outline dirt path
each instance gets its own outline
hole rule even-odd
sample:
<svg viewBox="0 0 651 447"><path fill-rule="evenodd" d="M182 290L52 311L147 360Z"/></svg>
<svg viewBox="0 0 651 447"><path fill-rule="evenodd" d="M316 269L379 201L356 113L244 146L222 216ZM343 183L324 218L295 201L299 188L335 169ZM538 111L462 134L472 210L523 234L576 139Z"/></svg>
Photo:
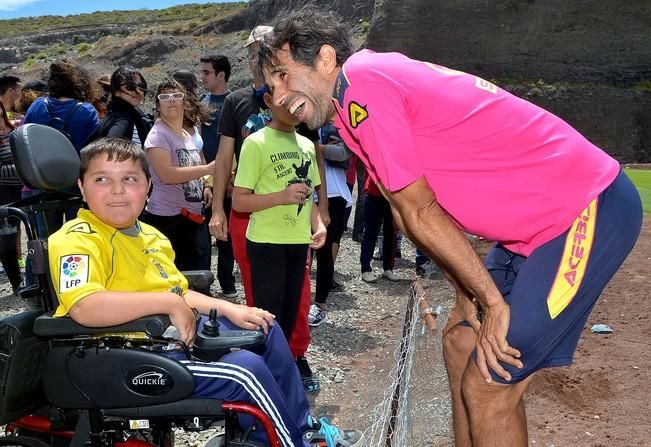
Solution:
<svg viewBox="0 0 651 447"><path fill-rule="evenodd" d="M587 322L572 367L547 369L536 376L526 397L530 445L552 447L651 446L649 415L651 411L651 361L649 311L651 307L651 217L647 216L637 245L604 293ZM333 415L341 425L367 427L373 419L372 412L389 383L388 374L394 363L393 353L400 328L400 309L406 295L406 285L388 285L368 293L365 286L351 280L347 286L351 296L335 296L332 300L332 329L314 329L313 358L322 359L320 352L336 336L341 311L366 312L366 318L354 318L355 331L364 332L374 344L350 351L350 356L339 356L332 358L344 372L340 380L324 381L324 390L313 401L317 411ZM441 359L440 340L438 336L419 339L412 375L410 395L411 419L411 446L452 446L450 403L446 378ZM444 281L433 281L429 284L432 301L441 302L447 309L452 304L452 291ZM598 323L608 324L615 332L611 335L591 334L590 327ZM405 277L409 276L413 264L402 260L395 269ZM328 377L333 364L316 364L321 377Z"/></svg>

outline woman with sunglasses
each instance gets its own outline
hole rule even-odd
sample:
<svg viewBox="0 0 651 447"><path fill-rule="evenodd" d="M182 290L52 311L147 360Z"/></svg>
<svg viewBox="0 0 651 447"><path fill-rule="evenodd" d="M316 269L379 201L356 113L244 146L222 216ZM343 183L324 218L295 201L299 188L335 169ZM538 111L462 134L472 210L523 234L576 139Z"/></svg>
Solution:
<svg viewBox="0 0 651 447"><path fill-rule="evenodd" d="M207 268L202 262L202 245L208 235L202 212L203 204L203 177L213 174L214 162L206 164L201 149L193 137L183 128L185 111L189 108L184 87L173 78L168 78L160 83L157 89L155 106L156 120L144 144L152 170L152 181L153 189L141 220L152 225L168 237L176 254L175 263L179 270L194 270Z"/></svg>
<svg viewBox="0 0 651 447"><path fill-rule="evenodd" d="M139 108L143 101L147 90L147 84L142 74L131 66L124 66L117 69L112 75L110 81L110 99L108 103L108 111L97 132L89 138L89 142L102 137L118 137L129 140L141 148L152 126L151 122Z"/></svg>

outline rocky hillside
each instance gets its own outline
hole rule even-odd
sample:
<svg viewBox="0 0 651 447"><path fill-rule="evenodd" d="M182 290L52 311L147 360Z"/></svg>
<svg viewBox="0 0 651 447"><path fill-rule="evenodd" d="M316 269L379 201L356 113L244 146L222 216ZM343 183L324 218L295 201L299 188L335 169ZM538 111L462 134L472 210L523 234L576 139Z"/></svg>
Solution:
<svg viewBox="0 0 651 447"><path fill-rule="evenodd" d="M333 11L340 15L353 33L356 44L380 51L400 51L419 59L432 61L480 75L556 113L574 125L593 141L625 162L651 162L651 45L651 11L646 0L584 0L569 2L562 0L497 0L493 1L417 0L252 0L247 3L189 5L157 11L136 11L87 14L65 18L51 17L36 28L33 22L0 21L5 37L0 39L0 71L14 71L28 79L41 77L50 61L63 56L76 57L96 74L110 73L116 66L128 63L142 69L149 81L155 83L165 73L175 69L195 69L200 54L218 52L228 55L235 67L231 85L236 88L250 81L242 45L250 29L257 24L270 24L289 12L308 5Z"/></svg>
<svg viewBox="0 0 651 447"><path fill-rule="evenodd" d="M461 2L453 0L377 0L367 45L373 49L402 51L416 58L433 61L481 75L556 113L575 126L590 139L623 161L651 162L651 34L651 11L648 0L632 0L624 2L617 0L495 0L490 2L475 0Z"/></svg>

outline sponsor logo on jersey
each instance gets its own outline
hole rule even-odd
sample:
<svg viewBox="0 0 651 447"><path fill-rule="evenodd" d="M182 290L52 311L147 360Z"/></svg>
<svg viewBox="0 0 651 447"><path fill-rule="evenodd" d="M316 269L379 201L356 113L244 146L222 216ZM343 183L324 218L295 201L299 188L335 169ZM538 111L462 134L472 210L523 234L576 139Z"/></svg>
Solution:
<svg viewBox="0 0 651 447"><path fill-rule="evenodd" d="M547 298L549 312L552 319L556 318L570 303L576 294L585 275L593 243L597 214L597 199L594 199L580 214L573 223L568 233L560 263L556 276Z"/></svg>
<svg viewBox="0 0 651 447"><path fill-rule="evenodd" d="M163 267L156 259L152 259L151 261L154 266L155 266L159 273L162 278L166 279L168 278L168 274L167 273Z"/></svg>
<svg viewBox="0 0 651 447"><path fill-rule="evenodd" d="M364 121L369 117L368 113L365 107L361 105L354 101L349 104L349 114L350 124L352 128L356 128Z"/></svg>
<svg viewBox="0 0 651 447"><path fill-rule="evenodd" d="M78 233L91 234L96 233L91 227L89 223L87 222L79 222L69 228L66 234L74 233Z"/></svg>
<svg viewBox="0 0 651 447"><path fill-rule="evenodd" d="M72 254L74 255L67 255L60 258L59 290L62 292L84 285L88 282L89 266L89 260L88 255Z"/></svg>

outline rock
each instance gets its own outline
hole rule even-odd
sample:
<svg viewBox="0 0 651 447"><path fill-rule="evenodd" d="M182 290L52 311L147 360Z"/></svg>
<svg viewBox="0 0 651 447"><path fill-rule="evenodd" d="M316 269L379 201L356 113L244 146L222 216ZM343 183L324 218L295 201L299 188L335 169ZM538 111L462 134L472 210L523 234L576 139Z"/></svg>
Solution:
<svg viewBox="0 0 651 447"><path fill-rule="evenodd" d="M603 334L611 334L613 333L613 329L607 325L603 324L596 324L592 326L591 331L592 333Z"/></svg>

